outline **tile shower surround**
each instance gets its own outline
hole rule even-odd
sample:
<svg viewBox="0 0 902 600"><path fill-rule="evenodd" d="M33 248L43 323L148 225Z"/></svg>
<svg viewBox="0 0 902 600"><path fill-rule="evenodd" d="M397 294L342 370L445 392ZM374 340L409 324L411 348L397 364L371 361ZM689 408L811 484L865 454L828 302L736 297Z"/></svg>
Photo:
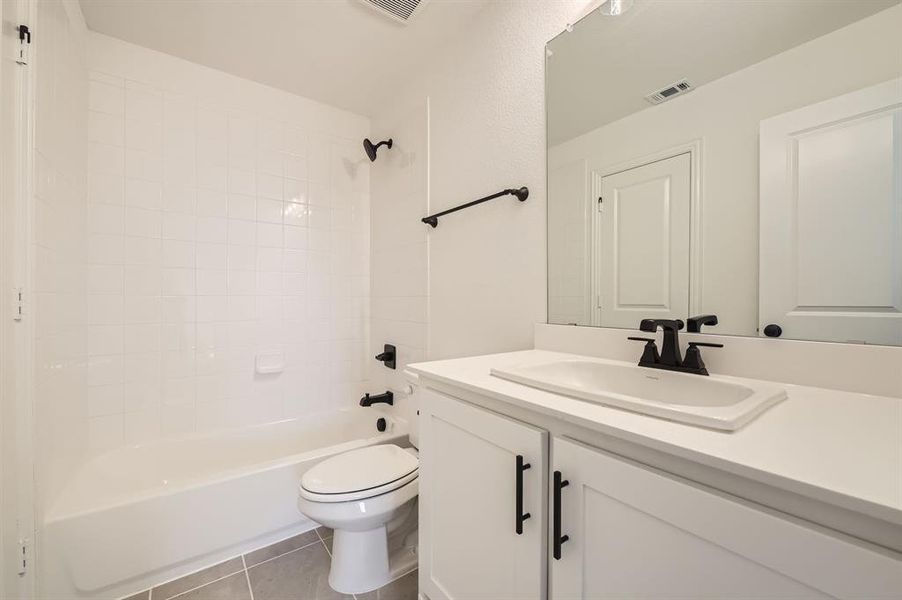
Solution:
<svg viewBox="0 0 902 600"><path fill-rule="evenodd" d="M166 436L263 422L329 410L351 402L366 388L369 278L369 173L357 140L310 133L285 122L268 120L264 109L256 114L211 105L142 83L92 70L89 85L87 316L89 441L93 453ZM255 375L254 365L257 354L284 355L285 372L274 375Z"/></svg>

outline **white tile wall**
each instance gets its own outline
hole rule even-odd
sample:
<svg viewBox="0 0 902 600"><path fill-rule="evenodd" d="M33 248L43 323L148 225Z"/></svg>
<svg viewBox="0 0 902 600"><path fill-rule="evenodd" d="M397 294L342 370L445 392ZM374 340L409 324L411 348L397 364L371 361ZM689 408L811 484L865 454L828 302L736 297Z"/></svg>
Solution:
<svg viewBox="0 0 902 600"><path fill-rule="evenodd" d="M369 291L369 168L360 146L367 121L331 108L333 128L318 127L310 103L295 97L285 109L287 94L92 33L88 150L89 265L88 270L89 358L88 367L90 440L93 452L167 436L301 416L355 403L366 387ZM255 355L262 353L284 354L286 369L279 375L255 375ZM229 87L240 94L215 94ZM348 135L357 127L359 139Z"/></svg>

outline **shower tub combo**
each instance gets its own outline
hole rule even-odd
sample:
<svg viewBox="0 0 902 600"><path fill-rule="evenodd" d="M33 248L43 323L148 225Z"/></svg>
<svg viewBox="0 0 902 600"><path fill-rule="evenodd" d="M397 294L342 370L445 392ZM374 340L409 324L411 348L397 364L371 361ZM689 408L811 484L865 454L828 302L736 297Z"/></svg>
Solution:
<svg viewBox="0 0 902 600"><path fill-rule="evenodd" d="M315 418L291 420L209 435L199 435L121 448L95 458L74 474L68 486L51 505L46 516L41 540L44 589L41 596L52 598L115 598L124 596L313 528L315 524L297 512L297 484L304 472L319 461L341 452L379 443L406 444L407 424L402 420L370 409L343 411ZM384 432L377 431L376 418L385 417L389 425Z"/></svg>

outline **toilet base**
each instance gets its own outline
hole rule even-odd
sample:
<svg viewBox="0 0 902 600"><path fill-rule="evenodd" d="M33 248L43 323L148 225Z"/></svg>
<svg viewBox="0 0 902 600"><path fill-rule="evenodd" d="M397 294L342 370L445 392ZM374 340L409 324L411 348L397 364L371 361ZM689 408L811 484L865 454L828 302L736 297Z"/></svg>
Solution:
<svg viewBox="0 0 902 600"><path fill-rule="evenodd" d="M344 594L358 594L375 590L412 571L417 567L416 547L404 545L388 555L387 527L383 526L376 529L367 531L355 531L335 530L333 539L332 562L329 577L329 584L334 590Z"/></svg>

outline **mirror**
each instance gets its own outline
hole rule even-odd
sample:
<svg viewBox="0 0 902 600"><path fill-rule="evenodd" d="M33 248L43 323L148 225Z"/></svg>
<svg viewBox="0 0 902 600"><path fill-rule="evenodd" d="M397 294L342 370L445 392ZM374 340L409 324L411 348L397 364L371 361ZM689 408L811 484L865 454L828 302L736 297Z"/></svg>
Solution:
<svg viewBox="0 0 902 600"><path fill-rule="evenodd" d="M546 45L548 173L548 322L636 329L641 318L683 319L690 330L721 334L895 345L902 345L902 6L898 0L636 0L632 2L607 1ZM612 16L610 2L628 10Z"/></svg>

